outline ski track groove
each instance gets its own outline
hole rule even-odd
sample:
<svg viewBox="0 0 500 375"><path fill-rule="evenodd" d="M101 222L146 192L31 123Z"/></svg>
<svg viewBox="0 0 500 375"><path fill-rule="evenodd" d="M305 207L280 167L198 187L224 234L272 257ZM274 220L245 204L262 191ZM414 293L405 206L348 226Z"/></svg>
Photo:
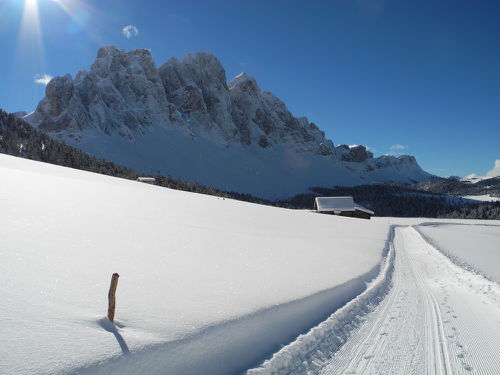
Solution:
<svg viewBox="0 0 500 375"><path fill-rule="evenodd" d="M490 349L491 345L498 345L499 329L493 317L500 312L495 305L483 298L486 292L474 290L474 278L482 278L477 275L464 275L465 270L457 270L457 266L434 248L413 228L397 228L395 238L396 262L393 280L394 287L378 308L368 317L365 325L371 327L363 332L363 327L353 334L350 341L328 360L319 373L323 375L344 374L400 374L404 373L451 374L500 374L500 361L498 357L498 348ZM383 335L384 339L377 339L377 335L383 334L384 325L404 316L408 313L406 321L396 326L392 333ZM402 315L398 313L406 299L401 296L407 295L412 289L410 285L414 282L414 302L406 305L409 309ZM404 344L400 346L390 344L390 334L396 344L403 338ZM419 328L423 339L412 338L412 331L418 335ZM419 369L418 363L424 363L425 367ZM459 315L454 306L463 312ZM347 364L343 357L350 358ZM373 342L373 346L366 346L369 342ZM487 320L492 324L484 324ZM490 305L491 309L484 307ZM453 303L449 300L453 297Z"/></svg>
<svg viewBox="0 0 500 375"><path fill-rule="evenodd" d="M394 256L394 269L387 294L377 305L369 309L365 316L352 315L352 320L360 323L349 331L345 343L339 347L319 337L315 351L308 347L310 358L305 357L301 365L288 368L273 366L273 358L248 374L326 375L347 374L477 374L500 375L500 285L461 268L435 248L413 227L396 227L390 246ZM288 352L289 359L300 348L300 342L294 342L293 351ZM306 336L318 334L313 328ZM287 347L279 351L286 357ZM306 337L301 341L316 341ZM334 329L330 334L336 334Z"/></svg>

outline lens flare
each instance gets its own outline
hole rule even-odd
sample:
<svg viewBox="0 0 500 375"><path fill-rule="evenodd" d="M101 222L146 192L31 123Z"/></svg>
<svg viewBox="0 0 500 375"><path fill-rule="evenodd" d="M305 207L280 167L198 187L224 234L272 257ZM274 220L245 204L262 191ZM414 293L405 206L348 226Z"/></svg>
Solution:
<svg viewBox="0 0 500 375"><path fill-rule="evenodd" d="M102 19L102 15L98 14L88 3L82 0L51 0L56 4L69 16L69 21L66 28L66 32L70 34L76 34L83 31L96 42L100 43L101 39L94 34L89 24L91 19L92 20Z"/></svg>
<svg viewBox="0 0 500 375"><path fill-rule="evenodd" d="M42 68L44 64L44 60L42 38L37 0L25 0L24 3L18 41L18 53L21 55L26 56L32 59L37 68Z"/></svg>

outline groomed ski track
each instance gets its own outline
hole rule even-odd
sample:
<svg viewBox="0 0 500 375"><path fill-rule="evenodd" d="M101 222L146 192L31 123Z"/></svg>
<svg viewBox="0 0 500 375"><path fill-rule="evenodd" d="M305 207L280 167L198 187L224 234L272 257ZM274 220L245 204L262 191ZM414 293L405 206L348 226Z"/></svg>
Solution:
<svg viewBox="0 0 500 375"><path fill-rule="evenodd" d="M326 321L281 350L259 368L249 370L247 374L319 374L323 375L348 374L500 374L500 289L499 285L459 267L432 246L412 227L395 227L393 241L395 253L391 284L381 280L344 308L334 314ZM349 333L341 327L347 315L352 319ZM365 314L355 306L366 302L371 310ZM376 299L385 293L388 295L376 305ZM390 278L391 271L386 276Z"/></svg>

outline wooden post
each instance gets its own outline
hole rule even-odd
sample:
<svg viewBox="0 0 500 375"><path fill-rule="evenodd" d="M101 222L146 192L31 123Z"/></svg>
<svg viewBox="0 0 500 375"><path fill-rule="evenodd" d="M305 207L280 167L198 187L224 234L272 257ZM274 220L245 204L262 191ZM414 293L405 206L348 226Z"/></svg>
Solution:
<svg viewBox="0 0 500 375"><path fill-rule="evenodd" d="M108 295L108 319L112 322L114 322L115 310L115 295L118 281L119 275L118 273L113 273L111 280L111 282Z"/></svg>

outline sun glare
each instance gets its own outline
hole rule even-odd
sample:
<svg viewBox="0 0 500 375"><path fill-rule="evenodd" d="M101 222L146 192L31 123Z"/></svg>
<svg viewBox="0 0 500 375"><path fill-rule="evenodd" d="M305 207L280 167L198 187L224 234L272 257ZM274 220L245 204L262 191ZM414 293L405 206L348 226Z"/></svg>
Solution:
<svg viewBox="0 0 500 375"><path fill-rule="evenodd" d="M92 39L95 39L88 27L89 22L92 17L95 19L97 15L93 10L85 1L81 0L22 0L18 2L22 8L22 13L18 37L17 50L17 57L21 59L29 59L39 70L44 68L44 50L42 34L42 21L47 22L47 20L40 20L39 8L43 7L56 5L69 17L65 19L51 20L60 24L64 25L66 34L75 34L86 31Z"/></svg>
<svg viewBox="0 0 500 375"><path fill-rule="evenodd" d="M18 42L18 46L22 51L23 53L30 52L35 59L34 63L40 66L43 66L43 49L41 32L38 5L38 0L24 0L23 10L21 23Z"/></svg>

